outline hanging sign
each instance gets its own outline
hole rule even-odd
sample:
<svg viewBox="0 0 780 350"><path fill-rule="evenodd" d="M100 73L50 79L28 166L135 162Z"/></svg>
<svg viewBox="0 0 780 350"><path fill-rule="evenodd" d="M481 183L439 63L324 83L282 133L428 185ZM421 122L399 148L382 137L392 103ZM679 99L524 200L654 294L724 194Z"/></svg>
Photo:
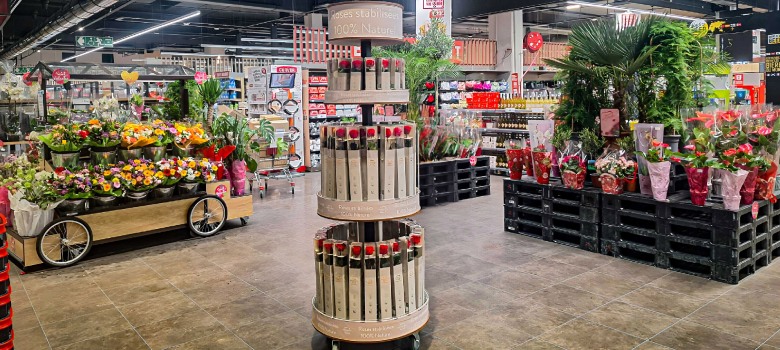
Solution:
<svg viewBox="0 0 780 350"><path fill-rule="evenodd" d="M511 76L511 93L514 95L520 94L519 83L519 77L518 73L512 73Z"/></svg>
<svg viewBox="0 0 780 350"><path fill-rule="evenodd" d="M137 81L139 77L139 73L137 71L131 72L126 71L122 71L120 75L122 79L126 84L131 85Z"/></svg>
<svg viewBox="0 0 780 350"><path fill-rule="evenodd" d="M423 0L423 8L426 9L443 9L444 7L444 0Z"/></svg>
<svg viewBox="0 0 780 350"><path fill-rule="evenodd" d="M59 68L61 69L57 69L52 72L52 79L58 84L62 84L66 82L70 79L70 74L68 70Z"/></svg>
<svg viewBox="0 0 780 350"><path fill-rule="evenodd" d="M620 114L618 109L601 109L600 114L600 124L601 128L602 136L607 137L620 137L620 121L619 114Z"/></svg>
<svg viewBox="0 0 780 350"><path fill-rule="evenodd" d="M199 85L206 81L208 79L208 75L206 72L200 71L195 73L194 78L195 82Z"/></svg>
<svg viewBox="0 0 780 350"><path fill-rule="evenodd" d="M523 42L524 48L526 48L530 53L534 53L538 51L542 48L543 44L543 40L542 35L538 32L528 32L524 37Z"/></svg>
<svg viewBox="0 0 780 350"><path fill-rule="evenodd" d="M223 71L221 72L215 72L214 75L215 78L229 78L230 76L230 71Z"/></svg>
<svg viewBox="0 0 780 350"><path fill-rule="evenodd" d="M363 40L374 40L378 43L383 42L392 44L403 39L403 9L401 5L385 2L362 1L358 2L344 2L328 6L328 28L329 42L344 45L357 45Z"/></svg>
<svg viewBox="0 0 780 350"><path fill-rule="evenodd" d="M452 53L451 56L450 61L455 64L459 64L463 61L463 57L464 41L460 40L455 40L453 43Z"/></svg>

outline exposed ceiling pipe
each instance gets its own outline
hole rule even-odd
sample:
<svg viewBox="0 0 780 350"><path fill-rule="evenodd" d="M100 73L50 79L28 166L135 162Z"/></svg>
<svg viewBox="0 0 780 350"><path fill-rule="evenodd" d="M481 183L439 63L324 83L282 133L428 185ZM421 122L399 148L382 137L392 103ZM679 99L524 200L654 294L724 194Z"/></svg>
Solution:
<svg viewBox="0 0 780 350"><path fill-rule="evenodd" d="M22 1L23 0L17 0L10 4L10 7L7 15L3 20L2 24L0 24L0 31L2 31L2 30L7 23L13 13L18 6Z"/></svg>
<svg viewBox="0 0 780 350"><path fill-rule="evenodd" d="M117 0L73 0L63 8L62 13L52 16L39 27L31 31L32 35L19 41L13 46L0 52L0 59L10 59L51 39L57 35L100 12L117 2Z"/></svg>

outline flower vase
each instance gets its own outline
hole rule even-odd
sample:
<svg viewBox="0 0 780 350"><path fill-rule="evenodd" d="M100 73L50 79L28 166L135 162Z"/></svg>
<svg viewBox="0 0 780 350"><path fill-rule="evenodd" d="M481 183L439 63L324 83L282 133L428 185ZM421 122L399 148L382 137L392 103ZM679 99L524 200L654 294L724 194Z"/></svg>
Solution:
<svg viewBox="0 0 780 350"><path fill-rule="evenodd" d="M623 179L624 189L627 192L637 192L637 179L636 175L631 177L625 178Z"/></svg>
<svg viewBox="0 0 780 350"><path fill-rule="evenodd" d="M638 176L640 193L645 195L649 194L653 194L652 180L652 176L651 174L647 175L643 175L639 174ZM668 180L668 175L667 178Z"/></svg>
<svg viewBox="0 0 780 350"><path fill-rule="evenodd" d="M170 198L173 196L176 186L174 185L170 185L172 186L159 186L153 189L152 192L153 198L158 199Z"/></svg>
<svg viewBox="0 0 780 350"><path fill-rule="evenodd" d="M533 164L533 170L536 177L537 183L542 184L549 184L550 173L551 169L551 152L532 152Z"/></svg>
<svg viewBox="0 0 780 350"><path fill-rule="evenodd" d="M652 195L655 200L662 201L666 201L670 179L670 173L671 163L667 160L662 162L647 162L646 164L649 174L647 178L651 183ZM640 177L640 186L641 184L641 175Z"/></svg>
<svg viewBox="0 0 780 350"><path fill-rule="evenodd" d="M142 152L141 148L129 149L119 148L117 151L117 156L118 160L124 162L128 162L135 159L140 159L142 156Z"/></svg>
<svg viewBox="0 0 780 350"><path fill-rule="evenodd" d="M685 167L685 169L688 179L691 201L694 205L703 206L707 197L708 191L709 167L700 168L690 167Z"/></svg>
<svg viewBox="0 0 780 350"><path fill-rule="evenodd" d="M530 147L528 147L524 150L523 154L524 166L526 170L526 175L530 177L534 177L534 170L532 164L531 152Z"/></svg>
<svg viewBox="0 0 780 350"><path fill-rule="evenodd" d="M86 204L87 198L78 198L76 199L65 199L56 207L60 210L67 216L74 215L86 211Z"/></svg>
<svg viewBox="0 0 780 350"><path fill-rule="evenodd" d="M126 191L126 198L133 202L138 202L146 200L150 191L151 190L141 191L133 191L130 190Z"/></svg>
<svg viewBox="0 0 780 350"><path fill-rule="evenodd" d="M242 160L235 160L231 162L230 173L230 179L232 194L236 196L241 196L245 194L246 182L246 162Z"/></svg>
<svg viewBox="0 0 780 350"><path fill-rule="evenodd" d="M94 146L90 148L90 164L95 165L107 165L116 163L116 147L94 147Z"/></svg>
<svg viewBox="0 0 780 350"><path fill-rule="evenodd" d="M180 158L184 158L193 156L193 148L190 146L182 148L181 148L176 145L174 145L172 149L173 149L173 151L174 155Z"/></svg>
<svg viewBox="0 0 780 350"><path fill-rule="evenodd" d="M184 195L189 195L197 193L198 188L200 183L196 182L192 182L180 181L177 186L179 194Z"/></svg>
<svg viewBox="0 0 780 350"><path fill-rule="evenodd" d="M80 152L57 152L51 151L51 164L52 168L56 168L63 167L67 169L74 169L79 166L79 162Z"/></svg>
<svg viewBox="0 0 780 350"><path fill-rule="evenodd" d="M601 183L601 187L604 193L611 194L622 194L624 186L623 185L623 179L616 176L612 174L602 174L598 177Z"/></svg>
<svg viewBox="0 0 780 350"><path fill-rule="evenodd" d="M751 204L754 200L755 189L756 185L756 181L758 173L758 167L752 167L752 168L742 165L738 165L739 168L748 172L744 182L740 189L741 205L747 205Z"/></svg>
<svg viewBox="0 0 780 350"><path fill-rule="evenodd" d="M584 183L586 172L583 168L577 173L567 170L562 172L562 180L565 187L573 189L581 189L584 187Z"/></svg>
<svg viewBox="0 0 780 350"><path fill-rule="evenodd" d="M525 153L523 149L507 149L506 152L510 179L515 180L521 179L522 175L523 167L525 160L524 153Z"/></svg>
<svg viewBox="0 0 780 350"><path fill-rule="evenodd" d="M723 205L726 210L735 211L739 210L741 198L740 191L749 172L740 168L737 172L732 172L720 169L719 170L722 182L721 189L723 200Z"/></svg>
<svg viewBox="0 0 780 350"><path fill-rule="evenodd" d="M116 203L119 197L113 196L94 195L91 200L90 207L107 207L114 206Z"/></svg>
<svg viewBox="0 0 780 350"><path fill-rule="evenodd" d="M774 194L774 190L776 179L777 172L778 168L777 163L772 162L771 166L768 170L764 171L760 171L757 176L755 191L755 198L761 200L768 200L772 203L776 203L777 199Z"/></svg>
<svg viewBox="0 0 780 350"><path fill-rule="evenodd" d="M158 162L165 158L166 154L166 146L146 146L142 148L142 157L153 162Z"/></svg>

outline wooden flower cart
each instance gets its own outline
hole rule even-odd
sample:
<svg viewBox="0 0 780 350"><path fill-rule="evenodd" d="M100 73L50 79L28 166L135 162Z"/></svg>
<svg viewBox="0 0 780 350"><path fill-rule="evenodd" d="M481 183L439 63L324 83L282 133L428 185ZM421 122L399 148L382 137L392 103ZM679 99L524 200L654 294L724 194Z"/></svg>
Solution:
<svg viewBox="0 0 780 350"><path fill-rule="evenodd" d="M175 196L169 199L153 200L91 210L72 216L61 215L46 226L37 237L22 237L12 229L7 230L8 248L11 256L24 269L44 264L57 267L63 267L75 264L87 255L93 245L187 227L195 237L206 237L218 234L228 219L240 219L243 226L253 212L251 195L231 197L229 181L224 180L205 184L205 190L194 194Z"/></svg>

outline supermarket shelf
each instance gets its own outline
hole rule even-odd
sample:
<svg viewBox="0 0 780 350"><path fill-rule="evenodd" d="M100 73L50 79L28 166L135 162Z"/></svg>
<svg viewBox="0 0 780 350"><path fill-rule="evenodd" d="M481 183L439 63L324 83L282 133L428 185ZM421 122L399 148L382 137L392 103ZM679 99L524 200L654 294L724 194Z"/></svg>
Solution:
<svg viewBox="0 0 780 350"><path fill-rule="evenodd" d="M326 83L308 83L307 86L314 87L326 87L329 85Z"/></svg>
<svg viewBox="0 0 780 350"><path fill-rule="evenodd" d="M219 99L216 101L221 102L229 101L234 102L241 102L244 100L242 99Z"/></svg>
<svg viewBox="0 0 780 350"><path fill-rule="evenodd" d="M526 109L520 109L506 108L504 109L441 109L441 111L470 111L488 113L535 113L530 110Z"/></svg>
<svg viewBox="0 0 780 350"><path fill-rule="evenodd" d="M503 152L507 150L504 148L494 148L482 147L482 151L488 151Z"/></svg>
<svg viewBox="0 0 780 350"><path fill-rule="evenodd" d="M309 100L309 103L325 103L325 100Z"/></svg>
<svg viewBox="0 0 780 350"><path fill-rule="evenodd" d="M326 117L309 117L309 120L323 120L334 119L338 119L346 117L355 117L353 116L328 116Z"/></svg>
<svg viewBox="0 0 780 350"><path fill-rule="evenodd" d="M485 132L499 132L520 133L527 133L530 131L523 129L517 129L497 128L478 128L478 130Z"/></svg>

